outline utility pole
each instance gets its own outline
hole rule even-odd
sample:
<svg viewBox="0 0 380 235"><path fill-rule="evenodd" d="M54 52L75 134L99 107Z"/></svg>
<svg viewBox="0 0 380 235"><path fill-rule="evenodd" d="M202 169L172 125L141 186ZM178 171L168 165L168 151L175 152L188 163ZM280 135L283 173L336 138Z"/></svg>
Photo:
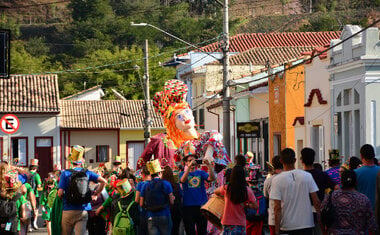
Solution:
<svg viewBox="0 0 380 235"><path fill-rule="evenodd" d="M232 157L231 156L230 147L231 147L230 142L230 92L228 81L229 81L229 27L228 4L228 0L224 0L223 9L223 43L222 47L223 53L223 138L224 144L226 148L228 156Z"/></svg>
<svg viewBox="0 0 380 235"><path fill-rule="evenodd" d="M149 80L149 71L148 50L148 40L145 40L144 49L144 93L145 97L144 110L145 114L144 125L144 133L145 145L146 145L150 142L151 130L150 106L150 101Z"/></svg>

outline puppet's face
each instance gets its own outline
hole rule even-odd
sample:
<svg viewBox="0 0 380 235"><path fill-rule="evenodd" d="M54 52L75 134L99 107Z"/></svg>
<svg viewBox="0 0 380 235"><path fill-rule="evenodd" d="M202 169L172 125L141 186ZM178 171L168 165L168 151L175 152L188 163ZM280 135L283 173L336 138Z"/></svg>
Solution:
<svg viewBox="0 0 380 235"><path fill-rule="evenodd" d="M175 122L176 128L177 128L182 131L185 132L189 131L190 129L194 129L195 124L194 122L194 118L191 109L187 108L188 109L181 109L176 111L175 114Z"/></svg>

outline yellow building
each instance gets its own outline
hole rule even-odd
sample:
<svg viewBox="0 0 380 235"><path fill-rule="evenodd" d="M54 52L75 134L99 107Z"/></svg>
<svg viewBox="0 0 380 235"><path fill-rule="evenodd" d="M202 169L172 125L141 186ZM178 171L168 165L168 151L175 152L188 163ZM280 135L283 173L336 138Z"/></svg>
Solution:
<svg viewBox="0 0 380 235"><path fill-rule="evenodd" d="M119 143L120 151L120 155L125 161L123 164L124 167L128 162L128 167L132 169L136 169L136 164L138 159L143 151L145 146L144 137L144 112L143 108L144 100L129 100L122 103L122 107L121 113L129 114L131 115L121 115L120 139ZM154 112L153 107L150 109L151 125L151 136L161 133L165 132L162 118Z"/></svg>
<svg viewBox="0 0 380 235"><path fill-rule="evenodd" d="M269 150L270 158L279 154L282 149L287 147L295 149L294 130L293 124L296 118L304 116L304 66L303 64L293 67L296 64L302 62L300 59L299 61L291 62L285 65L286 71L283 73L271 77L268 82L269 96Z"/></svg>

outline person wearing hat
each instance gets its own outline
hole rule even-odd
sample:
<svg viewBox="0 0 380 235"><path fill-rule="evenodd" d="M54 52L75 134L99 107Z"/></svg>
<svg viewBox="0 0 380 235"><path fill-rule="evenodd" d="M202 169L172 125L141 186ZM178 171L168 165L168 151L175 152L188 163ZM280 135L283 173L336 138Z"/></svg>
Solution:
<svg viewBox="0 0 380 235"><path fill-rule="evenodd" d="M58 195L63 201L63 208L61 225L62 229L61 235L72 235L73 231L75 231L75 234L85 234L88 217L88 213L91 209L91 205L90 202L81 204L73 204L67 201L68 195L65 194L68 192L71 177L74 173L77 174L84 171L88 181L87 182L91 181L95 183L99 182L99 186L97 190L92 194L92 200L96 200L104 188L106 184L106 180L102 177L91 171L83 169L82 165L84 161L83 154L85 149L81 146L76 145L73 148L68 160L69 160L73 167L73 169L64 170L61 174L58 189Z"/></svg>
<svg viewBox="0 0 380 235"><path fill-rule="evenodd" d="M160 179L159 175L162 171L159 161L157 159L148 162L147 165L149 171L151 175L151 179L149 183L143 185L140 195L140 206L146 208L146 217L148 221L147 225L148 227L148 235L154 235L158 234L163 235L170 235L172 228L172 222L170 210L170 205L173 205L174 203L173 189L171 185L168 181Z"/></svg>
<svg viewBox="0 0 380 235"><path fill-rule="evenodd" d="M120 175L123 169L121 166L122 164L121 160L121 156L116 156L115 158L115 162L114 160L113 165L112 174L114 174L118 176Z"/></svg>
<svg viewBox="0 0 380 235"><path fill-rule="evenodd" d="M12 170L12 168L7 162L2 162L0 165L0 198L1 204L6 204L8 205L11 200L16 202L15 214L10 217L5 217L7 211L1 211L0 216L0 234L5 235L18 235L21 228L21 222L27 222L25 210L25 205L27 202L21 191L22 185L18 179L18 175L16 170ZM10 212L11 210L7 210Z"/></svg>
<svg viewBox="0 0 380 235"><path fill-rule="evenodd" d="M38 217L39 199L39 193L42 189L42 183L41 178L38 172L37 173L38 167L38 159L30 159L29 169L28 182L32 187L33 188L36 199L36 207L34 208L32 221L31 222L31 227L36 230L38 230L37 221Z"/></svg>
<svg viewBox="0 0 380 235"><path fill-rule="evenodd" d="M328 163L330 168L329 169L325 171L333 181L336 184L340 186L341 184L339 171L341 162L340 160L341 158L339 155L339 150L337 149L333 149L329 150L329 158Z"/></svg>
<svg viewBox="0 0 380 235"><path fill-rule="evenodd" d="M196 160L200 156L197 154L196 147L191 141L184 142L183 150L180 154L185 165L185 171L180 173L180 182L182 186L183 192L183 222L184 220L186 234L195 234L195 227L198 234L202 235L207 233L207 219L202 215L200 210L202 205L203 205L208 201L207 197L205 185L205 181L210 182L215 180L215 174L212 166L210 162L206 159L203 160L203 163L207 166L208 172L203 171L198 169L198 165Z"/></svg>

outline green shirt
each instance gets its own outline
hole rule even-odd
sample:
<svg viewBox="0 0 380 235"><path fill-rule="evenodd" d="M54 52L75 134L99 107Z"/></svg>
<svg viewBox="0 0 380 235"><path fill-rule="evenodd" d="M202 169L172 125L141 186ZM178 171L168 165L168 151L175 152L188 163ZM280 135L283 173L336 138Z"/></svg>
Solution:
<svg viewBox="0 0 380 235"><path fill-rule="evenodd" d="M36 172L30 172L30 173L32 176L35 175L34 178L36 186L37 187L39 186L37 185L42 185L41 179L40 175ZM37 189L36 187L34 194L35 192L35 196L38 197L39 197L38 187Z"/></svg>
<svg viewBox="0 0 380 235"><path fill-rule="evenodd" d="M16 202L17 211L17 215L18 225L17 229L19 232L21 227L20 222L20 216L21 206L27 202L27 201L23 195L21 195L21 196Z"/></svg>
<svg viewBox="0 0 380 235"><path fill-rule="evenodd" d="M24 184L27 190L25 194L24 195L27 199L27 197L31 191L32 192L34 193L33 189L29 183L26 183Z"/></svg>

